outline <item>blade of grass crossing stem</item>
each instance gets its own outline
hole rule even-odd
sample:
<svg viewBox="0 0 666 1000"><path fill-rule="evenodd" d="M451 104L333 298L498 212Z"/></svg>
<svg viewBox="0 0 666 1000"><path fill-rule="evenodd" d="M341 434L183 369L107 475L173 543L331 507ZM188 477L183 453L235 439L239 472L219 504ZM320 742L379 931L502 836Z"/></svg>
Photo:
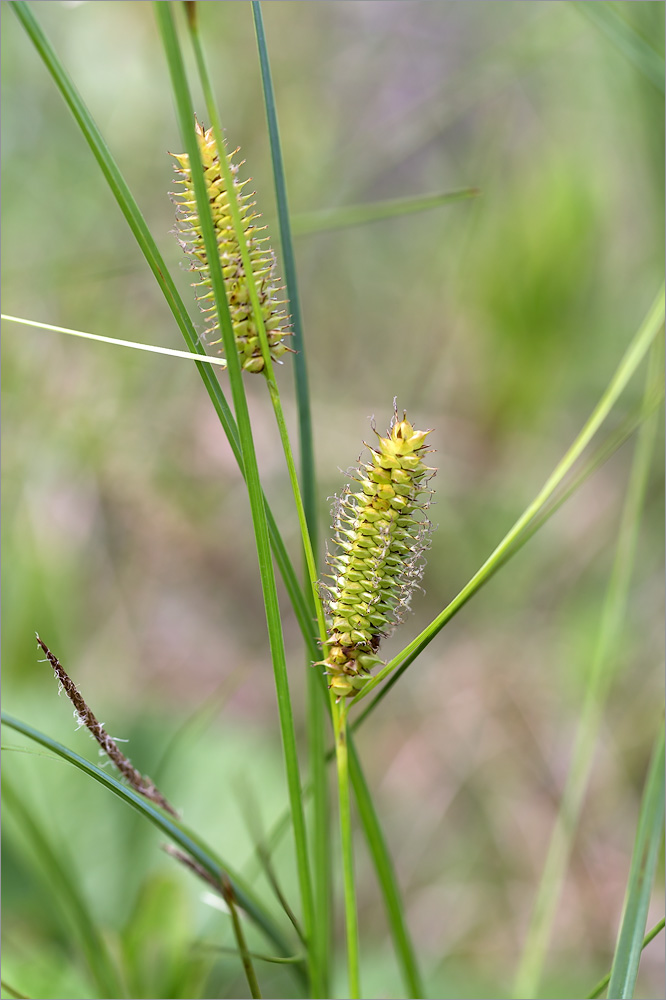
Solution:
<svg viewBox="0 0 666 1000"><path fill-rule="evenodd" d="M315 211L296 215L293 219L293 227L296 235L308 235L343 228L358 226L428 210L478 196L480 192L477 188L470 187L452 191L365 203Z"/></svg>
<svg viewBox="0 0 666 1000"><path fill-rule="evenodd" d="M22 845L36 857L44 879L51 888L55 902L73 932L74 939L78 939L90 973L101 996L108 998L118 998L126 995L119 972L115 966L90 909L73 873L45 834L43 826L29 808L5 770L2 783L3 799L20 827L22 834Z"/></svg>
<svg viewBox="0 0 666 1000"><path fill-rule="evenodd" d="M299 430L301 484L305 517L316 566L318 548L317 497L310 396L305 343L282 152L276 106L261 7L259 0L253 0L252 9L261 73L263 95L269 137L282 259L296 353L293 358ZM325 755L325 703L321 698L321 680L314 669L307 669L307 727L310 752L310 776L313 798L312 846L315 914L314 946L325 992L330 992L330 965L332 905L331 822ZM309 661L319 658L315 650Z"/></svg>
<svg viewBox="0 0 666 1000"><path fill-rule="evenodd" d="M237 353L218 252L217 243L194 126L194 112L170 4L157 2L154 7L170 72L181 133L190 162L194 190L228 368L245 472L257 550L275 684L293 828L304 924L308 942L308 961L313 989L318 992L318 973L312 952L313 902L305 822L292 708L290 697L282 628L265 511L240 363ZM220 148L220 164L224 161L223 144Z"/></svg>
<svg viewBox="0 0 666 1000"><path fill-rule="evenodd" d="M219 858L205 842L183 824L113 776L61 744L25 723L2 712L2 723L44 747L94 779L144 816L166 836L193 858L218 881L226 878L231 886L237 903L264 934L277 948L280 953L286 956L292 955L293 951L270 915L245 881ZM295 966L300 978L305 979L303 966Z"/></svg>
<svg viewBox="0 0 666 1000"><path fill-rule="evenodd" d="M654 747L646 781L640 812L620 930L612 965L608 993L609 1000L633 997L651 893L659 854L661 849L665 799L664 788L664 725L662 721Z"/></svg>
<svg viewBox="0 0 666 1000"><path fill-rule="evenodd" d="M199 340L195 329L155 242L137 205L99 130L59 59L24 0L16 0L11 7L34 45L80 128L133 234L163 293L190 352L205 356L205 351ZM301 589L271 510L264 500L274 555L302 632L307 642L312 630L311 615L306 606ZM197 363L197 367L240 469L241 474L245 475L236 424L219 382L207 363Z"/></svg>
<svg viewBox="0 0 666 1000"><path fill-rule="evenodd" d="M663 285L590 417L573 443L551 474L539 492L475 574L442 612L413 640L398 653L353 699L352 705L362 700L409 657L413 660L432 640L465 603L477 592L495 570L497 565L531 521L541 510L568 473L603 423L639 366L664 323L664 291ZM381 698L381 694L373 700L373 706Z"/></svg>
<svg viewBox="0 0 666 1000"><path fill-rule="evenodd" d="M634 566L639 526L649 475L657 427L657 414L653 412L643 423L638 435L619 527L615 556L603 605L600 623L590 667L567 778L551 837L514 985L514 998L537 996L557 907L592 767L604 706L616 667L614 651L618 648ZM648 407L662 371L661 343L656 341L651 350L644 396L644 410Z"/></svg>
<svg viewBox="0 0 666 1000"><path fill-rule="evenodd" d="M651 930L644 938L642 944L641 951L643 951L647 946L664 928L666 924L666 921L663 917ZM596 1000L604 991L609 984L610 980L610 973L600 980L594 988L587 996L587 1000Z"/></svg>

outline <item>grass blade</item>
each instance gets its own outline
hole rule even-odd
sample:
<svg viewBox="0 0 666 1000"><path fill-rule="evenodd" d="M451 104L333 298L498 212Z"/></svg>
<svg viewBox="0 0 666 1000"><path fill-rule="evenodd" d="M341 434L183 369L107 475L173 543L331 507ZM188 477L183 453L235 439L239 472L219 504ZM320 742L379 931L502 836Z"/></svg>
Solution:
<svg viewBox="0 0 666 1000"><path fill-rule="evenodd" d="M664 724L662 720L654 748L644 790L631 864L621 925L611 970L608 992L609 1000L633 997L640 959L650 897L662 841L665 799L664 786Z"/></svg>
<svg viewBox="0 0 666 1000"><path fill-rule="evenodd" d="M231 885L237 902L258 927L283 955L292 955L293 951L272 918L246 883L207 846L205 842L183 824L155 806L142 796L78 754L25 723L3 712L1 722L47 749L76 767L100 783L145 817L167 837L198 862L217 881L226 878ZM302 978L304 970L301 966L299 973Z"/></svg>
<svg viewBox="0 0 666 1000"><path fill-rule="evenodd" d="M9 809L19 824L22 832L24 845L30 848L38 860L46 881L52 888L54 899L78 938L91 975L101 996L109 998L118 998L126 995L119 972L116 968L84 896L60 854L49 841L43 829L5 772L2 784L3 797Z"/></svg>
<svg viewBox="0 0 666 1000"><path fill-rule="evenodd" d="M642 423L637 440L622 513L614 561L604 601L598 633L587 682L568 774L550 841L514 987L514 997L537 996L538 989L556 910L592 766L604 705L613 677L615 664L613 652L619 645L634 565L638 533L656 435L657 421L655 412ZM662 379L661 344L655 343L652 349L644 397L644 410L649 406L655 386Z"/></svg>
<svg viewBox="0 0 666 1000"><path fill-rule="evenodd" d="M406 990L406 995L414 1000L422 1000L426 995L425 988L417 962L415 950L409 934L405 918L405 908L401 898L394 868L350 733L348 740L350 776L368 848L377 873L387 913L389 925Z"/></svg>
<svg viewBox="0 0 666 1000"><path fill-rule="evenodd" d="M310 397L305 344L295 259L277 112L261 6L258 0L253 0L252 9L261 73L263 95L269 136L282 258L296 353L293 357L299 432L300 476L304 513L311 546L316 558L318 551L317 495ZM313 799L312 847L315 913L313 946L316 953L324 996L330 992L329 956L331 941L332 904L330 810L325 755L325 735L326 701L322 701L320 680L313 669L307 669L307 727L310 752L310 777ZM309 657L310 662L319 658L316 649Z"/></svg>
<svg viewBox="0 0 666 1000"><path fill-rule="evenodd" d="M241 369L236 346L217 247L217 242L194 127L194 112L170 4L157 2L154 6L171 78L181 134L189 157L198 215L205 245L213 292L226 355L253 523L275 682L279 717L293 828L304 924L308 939L310 975L314 986L317 980L316 964L312 960L311 939L313 924L313 901L304 813L292 707L290 697L281 620L265 510ZM221 168L229 170L220 136L218 140Z"/></svg>
<svg viewBox="0 0 666 1000"><path fill-rule="evenodd" d="M81 130L133 234L163 293L191 353L205 356L205 352L182 300L168 271L154 239L136 203L96 124L30 9L24 0L16 0L11 7L40 55ZM312 620L295 573L273 515L264 498L272 549L302 632L307 639L312 633ZM245 475L237 428L233 415L219 383L207 361L196 365L239 466L241 474Z"/></svg>
<svg viewBox="0 0 666 1000"><path fill-rule="evenodd" d="M663 285L639 329L631 342L593 412L571 446L551 474L539 492L479 569L445 609L411 642L386 665L359 693L353 700L353 705L363 699L390 674L408 660L412 662L437 634L495 572L497 565L511 549L517 539L533 519L537 516L576 462L605 420L639 366L664 323L664 290ZM373 700L372 707L381 699L381 693Z"/></svg>
<svg viewBox="0 0 666 1000"><path fill-rule="evenodd" d="M299 236L307 235L357 226L424 211L478 196L481 192L477 188L470 187L451 191L418 196L411 196L302 213L295 215L292 220L294 233Z"/></svg>
<svg viewBox="0 0 666 1000"><path fill-rule="evenodd" d="M664 71L664 60L656 50L650 45L607 2L588 3L574 0L573 6L582 15L588 18L635 67L663 94L665 90Z"/></svg>
<svg viewBox="0 0 666 1000"><path fill-rule="evenodd" d="M641 951L645 949L650 942L663 930L666 924L666 920L662 918L643 939ZM610 980L610 973L600 980L594 988L587 996L587 1000L596 1000L603 992L609 984Z"/></svg>

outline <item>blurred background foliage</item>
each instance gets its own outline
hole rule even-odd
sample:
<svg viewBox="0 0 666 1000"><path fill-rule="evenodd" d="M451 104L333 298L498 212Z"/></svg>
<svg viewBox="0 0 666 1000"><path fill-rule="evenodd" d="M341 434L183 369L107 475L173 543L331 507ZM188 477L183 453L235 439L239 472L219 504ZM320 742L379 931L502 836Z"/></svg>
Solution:
<svg viewBox="0 0 666 1000"><path fill-rule="evenodd" d="M389 423L394 395L418 425L433 427L437 531L414 614L384 649L396 651L455 595L528 502L588 416L655 293L663 270L663 95L573 2L277 2L263 5L293 213L475 185L479 198L403 218L298 238L296 246L310 369L322 524L375 414L380 431ZM8 710L85 754L96 755L35 649L38 629L114 735L129 738L130 755L225 857L252 870L253 837L243 816L253 802L266 828L286 804L273 690L249 512L243 484L193 365L5 324L3 343L4 704ZM432 997L508 996L567 765L608 574L632 449L626 444L438 638L362 729L358 742L392 851ZM91 332L180 348L179 333L83 140L7 4L3 4L3 311ZM5 772L80 885L116 954L125 956L130 997L239 996L244 991L238 961L204 950L202 942L231 943L229 919L205 904L198 884L158 850L159 837L92 782L43 754L7 751ZM645 769L662 698L662 467L656 464L650 481L632 594L589 793L558 915L543 996L572 996L607 970L614 946ZM151 3L32 3L128 180L188 303L190 279L173 236L172 169L167 152L181 149ZM90 980L24 829L8 811L5 851L5 977L31 997L91 997ZM276 234L270 160L249 3L200 4L200 15L229 143L241 147L266 221ZM358 858L364 989L369 996L398 996L400 988L376 885L361 841ZM299 544L287 477L262 379L246 380L265 488L296 561ZM605 4L663 53L664 3ZM304 672L300 636L285 599L284 617L297 719L303 720ZM658 942L645 953L637 996L661 997L663 965ZM267 996L293 996L294 981L284 966L261 966ZM274 858L287 893L295 895L289 847ZM615 427L641 396L637 378L610 420ZM280 371L285 403L295 428L291 370ZM657 898L649 926L664 912Z"/></svg>

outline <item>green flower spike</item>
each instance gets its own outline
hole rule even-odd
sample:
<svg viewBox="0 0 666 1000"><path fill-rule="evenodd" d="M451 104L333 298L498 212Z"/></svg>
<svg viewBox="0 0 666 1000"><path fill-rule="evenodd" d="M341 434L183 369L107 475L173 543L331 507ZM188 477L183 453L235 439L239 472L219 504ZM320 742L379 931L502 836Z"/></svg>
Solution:
<svg viewBox="0 0 666 1000"><path fill-rule="evenodd" d="M236 343L242 367L246 372L261 372L264 367L259 338L253 315L247 280L229 206L229 194L220 170L219 154L212 129L204 130L197 121L195 127L216 233L220 259ZM289 320L282 307L286 302L278 299L279 290L275 276L276 258L268 243L268 237L259 235L266 229L255 225L260 216L255 210L254 193L242 193L249 180L239 181L237 176L240 164L231 162L238 149L229 155L225 152L233 179L232 197L237 200L272 359L276 361L289 349L282 339L290 335ZM205 337L211 345L221 343L214 296L192 181L188 154L171 154L177 162L173 165L183 190L171 194L177 208L177 233L181 247L191 259L191 270L199 272L199 280L194 283L200 307L206 318Z"/></svg>
<svg viewBox="0 0 666 1000"><path fill-rule="evenodd" d="M326 658L321 662L330 678L330 686L339 699L356 693L369 681L371 668L382 662L376 654L381 640L403 619L423 570L423 555L428 546L431 525L425 514L431 492L425 485L435 472L423 463L427 431L415 430L404 414L400 420L394 402L394 417L386 437L380 437L377 449L370 447L371 461L361 465L352 480L360 484L360 490L347 486L333 507L335 554L328 554L331 584L326 585L325 599L330 620Z"/></svg>

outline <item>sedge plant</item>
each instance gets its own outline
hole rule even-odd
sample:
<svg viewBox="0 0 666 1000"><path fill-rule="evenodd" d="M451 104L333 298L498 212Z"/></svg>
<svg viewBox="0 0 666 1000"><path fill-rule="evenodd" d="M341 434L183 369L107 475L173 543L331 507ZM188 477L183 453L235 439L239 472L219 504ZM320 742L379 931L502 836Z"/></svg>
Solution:
<svg viewBox="0 0 666 1000"><path fill-rule="evenodd" d="M205 107L196 118L175 3L155 3L155 15L170 77L183 151L174 153L178 237L190 263L204 330L198 331L129 189L93 119L26 2L11 5L74 116L161 289L205 385L247 487L290 807L272 840L290 833L298 880L298 904L284 896L276 878L273 883L282 911L278 918L247 879L185 823L151 778L138 771L100 724L57 656L41 637L38 642L84 723L121 774L116 778L17 718L6 717L7 726L86 773L160 830L170 841L169 854L220 898L231 921L237 958L251 996L262 997L261 962L284 963L303 996L332 996L334 886L340 874L344 904L347 983L341 995L358 998L364 995L354 852L354 803L382 898L406 997L428 996L388 846L354 740L356 731L454 615L516 554L585 478L573 479L580 460L649 353L664 326L664 290L655 297L596 406L560 462L477 571L440 613L387 662L381 658L381 641L403 622L417 596L432 527L428 515L434 469L427 464L429 430L412 423L418 401L394 400L367 452L335 500L326 564L320 559L306 344L300 308L276 109L260 4L252 2L274 174L285 285L278 276L277 256L237 154L227 145L206 62L196 3L184 3L184 22ZM611 989L629 997L636 979L659 836L657 764L653 764L647 782L636 850L650 857L649 880L636 861L629 875L625 913L610 976ZM298 576L263 490L246 387L249 379L262 380L274 413L299 525L304 572ZM279 573L303 635L308 711L308 778L304 778L278 595ZM71 892L71 907L102 997L124 990L122 971L92 928L79 896ZM586 472L592 471L640 425L649 431L662 395L652 370L641 410L626 432L597 447ZM282 364L294 364L299 427L298 464L285 419L279 373ZM43 858L53 854L13 785L7 785L8 805ZM328 765L336 762L340 857L331 859L333 810L328 795ZM424 209L423 198L368 209L367 220ZM246 934L250 925L262 934L274 955L254 952ZM473 196L470 188L435 197L436 205ZM364 221L359 205L340 226ZM644 483L648 458L643 447L639 454ZM61 885L68 887L67 874L58 872ZM8 983L9 995L22 995Z"/></svg>

